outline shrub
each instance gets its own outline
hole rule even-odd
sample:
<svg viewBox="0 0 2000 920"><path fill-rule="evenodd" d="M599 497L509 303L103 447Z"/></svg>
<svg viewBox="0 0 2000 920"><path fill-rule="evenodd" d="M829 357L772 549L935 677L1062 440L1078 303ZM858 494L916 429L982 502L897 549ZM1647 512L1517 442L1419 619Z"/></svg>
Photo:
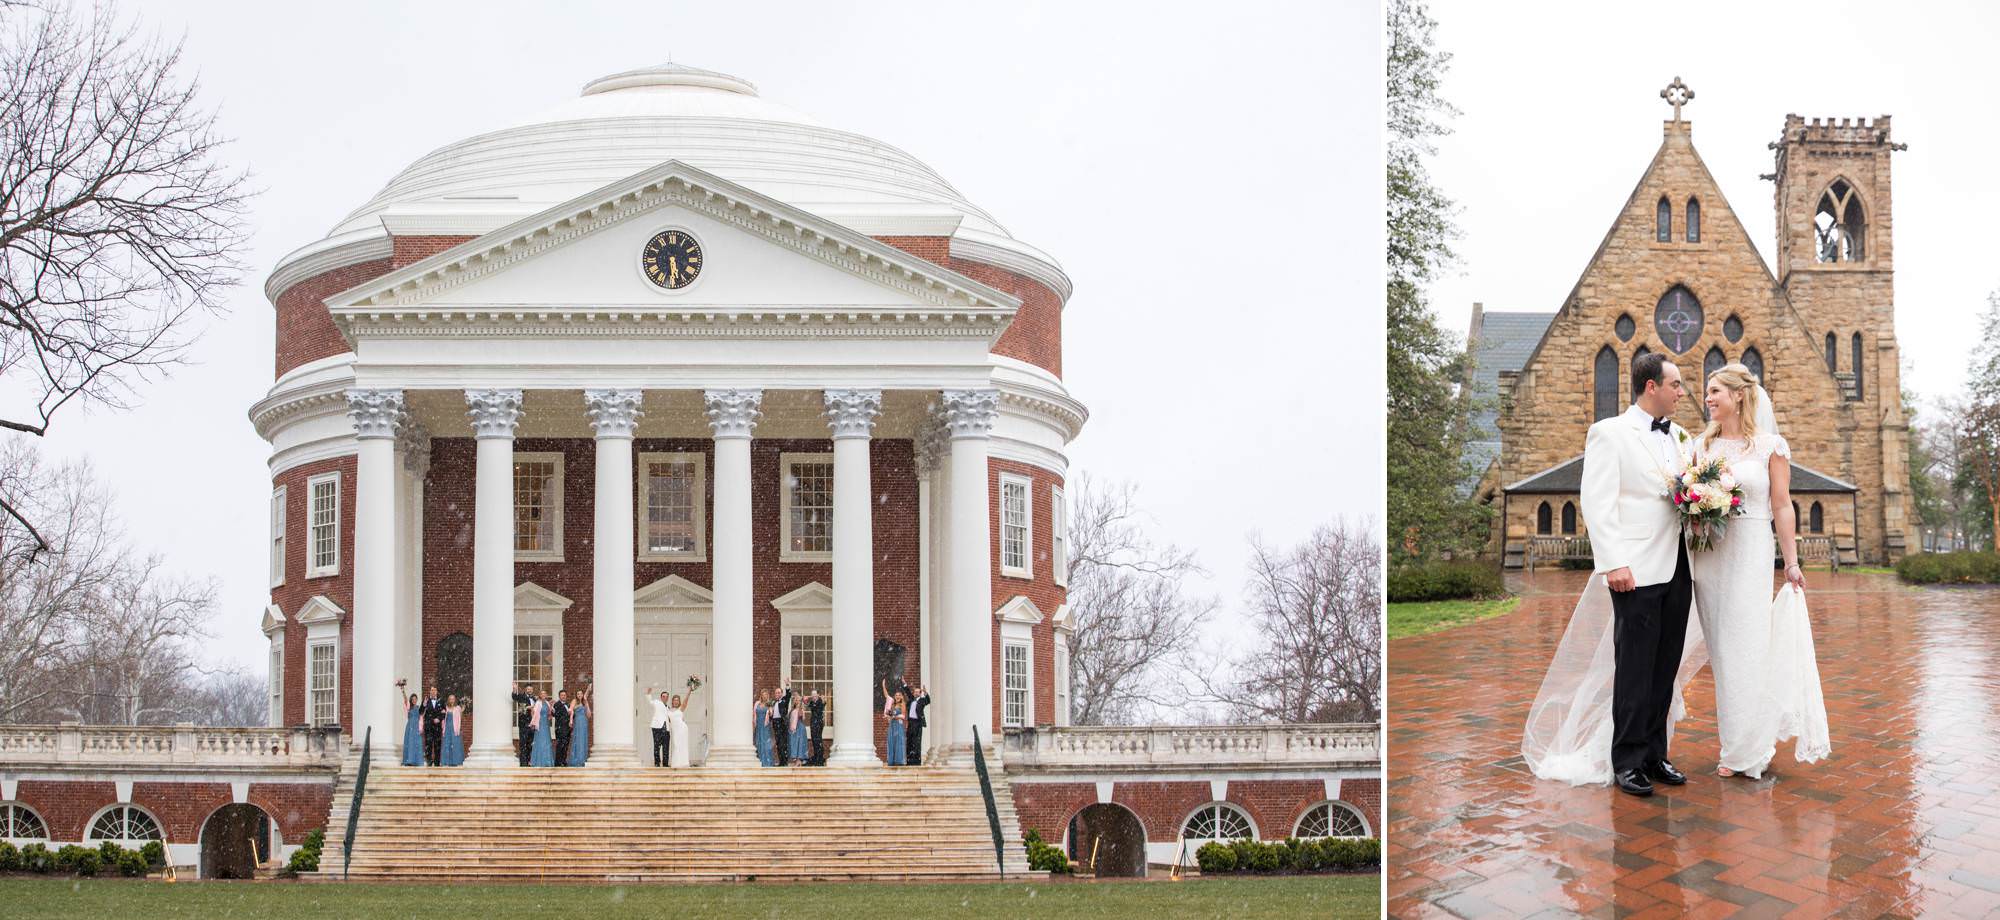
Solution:
<svg viewBox="0 0 2000 920"><path fill-rule="evenodd" d="M1045 871L1060 874L1072 874L1074 869L1066 854L1060 848L1046 844L1035 829L1029 828L1024 835L1024 845L1027 852L1030 869L1034 871Z"/></svg>
<svg viewBox="0 0 2000 920"><path fill-rule="evenodd" d="M324 829L315 829L308 834L299 849L294 852L287 866L288 871L295 874L301 872L317 871L321 852L324 842Z"/></svg>
<svg viewBox="0 0 2000 920"><path fill-rule="evenodd" d="M1319 850L1317 839L1288 838L1285 842L1286 867L1301 872L1312 872L1318 870Z"/></svg>
<svg viewBox="0 0 2000 920"><path fill-rule="evenodd" d="M1387 600L1391 603L1414 602L1492 597L1504 594L1504 587L1499 569L1495 563L1475 560L1453 561L1406 565L1392 570L1387 577Z"/></svg>
<svg viewBox="0 0 2000 920"><path fill-rule="evenodd" d="M1276 871L1283 865L1285 848L1281 844L1269 843L1253 843L1251 848L1252 856L1250 868L1259 873L1268 873Z"/></svg>
<svg viewBox="0 0 2000 920"><path fill-rule="evenodd" d="M21 868L25 871L44 874L51 872L55 867L54 855L48 851L45 845L40 843L32 843L22 848L20 852Z"/></svg>
<svg viewBox="0 0 2000 920"><path fill-rule="evenodd" d="M1946 553L1918 553L1905 556L1895 566L1900 578L1908 582L1920 584L2000 584L2000 553L1967 551Z"/></svg>
<svg viewBox="0 0 2000 920"><path fill-rule="evenodd" d="M127 851L115 841L107 840L101 843L98 849L99 856L105 865L114 865L121 855Z"/></svg>
<svg viewBox="0 0 2000 920"><path fill-rule="evenodd" d="M1375 838L1326 838L1320 842L1324 868L1342 871L1355 871L1374 867L1380 863L1380 840Z"/></svg>
<svg viewBox="0 0 2000 920"><path fill-rule="evenodd" d="M97 875L103 866L104 861L100 853L94 850L85 849L76 856L74 869L78 875L88 877Z"/></svg>
<svg viewBox="0 0 2000 920"><path fill-rule="evenodd" d="M12 872L21 870L21 858L19 849L9 842L4 840L0 840L0 872Z"/></svg>
<svg viewBox="0 0 2000 920"><path fill-rule="evenodd" d="M166 862L166 855L163 843L156 840L145 843L138 851L143 858L148 869L155 870L163 868Z"/></svg>
<svg viewBox="0 0 2000 920"><path fill-rule="evenodd" d="M95 852L78 845L63 845L57 852L54 859L53 868L57 871L63 873L73 873L77 871L79 861L86 853L95 856Z"/></svg>
<svg viewBox="0 0 2000 920"><path fill-rule="evenodd" d="M1198 866L1203 874L1221 874L1235 871L1238 864L1236 852L1232 846L1218 842L1209 842L1198 848L1195 855Z"/></svg>
<svg viewBox="0 0 2000 920"><path fill-rule="evenodd" d="M140 852L131 850L122 850L115 864L116 868L121 875L128 877L137 877L144 876L148 870L148 865L144 856Z"/></svg>

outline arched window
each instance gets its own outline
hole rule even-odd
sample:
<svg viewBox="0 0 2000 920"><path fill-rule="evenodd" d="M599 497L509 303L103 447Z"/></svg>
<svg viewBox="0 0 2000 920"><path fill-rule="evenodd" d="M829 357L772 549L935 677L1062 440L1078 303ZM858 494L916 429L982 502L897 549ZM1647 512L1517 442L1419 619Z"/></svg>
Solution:
<svg viewBox="0 0 2000 920"><path fill-rule="evenodd" d="M1795 526L1801 526L1797 523L1805 520L1798 502L1794 499L1791 503L1795 521Z"/></svg>
<svg viewBox="0 0 2000 920"><path fill-rule="evenodd" d="M1765 366L1758 348L1752 347L1745 350L1740 361L1760 383L1769 388L1769 383L1765 378Z"/></svg>
<svg viewBox="0 0 2000 920"><path fill-rule="evenodd" d="M1217 802L1202 806L1189 815L1182 824L1182 839L1209 840L1228 840L1242 838L1255 838L1256 832L1253 824L1247 814L1233 804Z"/></svg>
<svg viewBox="0 0 2000 920"><path fill-rule="evenodd" d="M1824 517L1823 508L1820 502L1816 501L1810 506L1808 531L1815 534L1823 533L1824 527Z"/></svg>
<svg viewBox="0 0 2000 920"><path fill-rule="evenodd" d="M1856 332L1852 335L1851 344L1851 358L1852 372L1854 376L1854 399L1859 400L1864 398L1864 378L1863 338L1861 333Z"/></svg>
<svg viewBox="0 0 2000 920"><path fill-rule="evenodd" d="M1656 214L1656 240L1663 243L1671 241L1671 226L1672 208L1668 199L1663 195L1657 203Z"/></svg>
<svg viewBox="0 0 2000 920"><path fill-rule="evenodd" d="M163 839L157 820L145 810L133 805L119 804L102 811L91 824L87 838L87 842L111 841L136 844L146 841Z"/></svg>
<svg viewBox="0 0 2000 920"><path fill-rule="evenodd" d="M1577 509L1573 502L1566 501L1563 506L1561 514L1561 532L1565 535L1575 535L1577 531Z"/></svg>
<svg viewBox="0 0 2000 920"><path fill-rule="evenodd" d="M1619 363L1615 352L1608 346L1604 346L1595 357L1593 379L1594 413L1593 422L1618 415L1619 396L1618 391Z"/></svg>
<svg viewBox="0 0 2000 920"><path fill-rule="evenodd" d="M1630 341L1636 330L1634 321L1629 314L1621 314L1614 324L1614 329L1620 341Z"/></svg>
<svg viewBox="0 0 2000 920"><path fill-rule="evenodd" d="M1536 513L1536 532L1540 535L1550 535L1552 531L1552 512L1551 505L1545 501L1538 505Z"/></svg>
<svg viewBox="0 0 2000 920"><path fill-rule="evenodd" d="M1724 335L1728 342L1732 344L1740 342L1744 332L1744 326L1739 316L1731 315L1724 321L1723 328Z"/></svg>
<svg viewBox="0 0 2000 920"><path fill-rule="evenodd" d="M1829 371L1837 371L1837 339L1835 334L1830 331L1826 334L1824 343L1825 358Z"/></svg>
<svg viewBox="0 0 2000 920"><path fill-rule="evenodd" d="M1344 837L1369 837L1370 833L1364 816L1346 803L1328 801L1311 807L1299 818L1293 836L1297 838Z"/></svg>
<svg viewBox="0 0 2000 920"><path fill-rule="evenodd" d="M15 842L47 841L48 835L46 823L39 815L27 806L17 803L0 804L0 840Z"/></svg>
<svg viewBox="0 0 2000 920"><path fill-rule="evenodd" d="M1701 226L1701 212L1698 200L1691 196L1686 203L1685 234L1686 242L1695 243L1700 242Z"/></svg>
<svg viewBox="0 0 2000 920"><path fill-rule="evenodd" d="M1713 345L1705 355L1703 363L1703 373L1697 396L1704 419L1708 418L1709 411L1704 398L1709 379L1728 363L1725 355L1719 347Z"/></svg>
<svg viewBox="0 0 2000 920"><path fill-rule="evenodd" d="M1822 196L1815 211L1816 259L1820 263L1855 262L1864 259L1865 217L1858 194L1845 179L1836 179Z"/></svg>
<svg viewBox="0 0 2000 920"><path fill-rule="evenodd" d="M1654 320L1655 330L1661 341L1676 354L1684 354L1698 341L1703 327L1703 309L1697 298L1683 285L1675 285L1662 296L1656 305Z"/></svg>

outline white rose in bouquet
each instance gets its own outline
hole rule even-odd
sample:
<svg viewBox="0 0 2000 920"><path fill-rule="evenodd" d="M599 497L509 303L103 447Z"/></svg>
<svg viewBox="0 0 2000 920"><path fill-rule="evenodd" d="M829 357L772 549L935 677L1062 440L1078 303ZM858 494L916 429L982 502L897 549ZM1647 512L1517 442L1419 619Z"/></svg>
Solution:
<svg viewBox="0 0 2000 920"><path fill-rule="evenodd" d="M1717 485L1726 493L1733 491L1737 488L1739 484L1735 477L1730 473L1726 471L1720 475Z"/></svg>

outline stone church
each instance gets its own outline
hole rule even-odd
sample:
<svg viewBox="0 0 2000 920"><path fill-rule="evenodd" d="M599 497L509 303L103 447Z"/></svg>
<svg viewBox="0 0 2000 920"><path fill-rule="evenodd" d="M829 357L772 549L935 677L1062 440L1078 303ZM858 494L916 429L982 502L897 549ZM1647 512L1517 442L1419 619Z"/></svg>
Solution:
<svg viewBox="0 0 2000 920"><path fill-rule="evenodd" d="M1788 115L1773 149L1777 239L1775 271L1765 263L1697 151L1680 107L1693 95L1677 79L1664 94L1675 107L1660 146L1568 295L1554 313L1488 312L1475 303L1470 324L1465 392L1474 408L1470 455L1478 474L1473 496L1495 508L1493 542L1509 567L1588 553L1578 493L1586 428L1628 407L1630 362L1641 353L1663 352L1679 365L1690 392L1676 419L1692 431L1705 425L1699 382L1726 363L1741 362L1758 375L1771 395L1781 430L1794 449L1792 494L1809 559L1836 553L1842 562L1883 563L1901 557L1913 524L1894 320L1891 154L1904 146L1892 142L1890 118L1824 120Z"/></svg>

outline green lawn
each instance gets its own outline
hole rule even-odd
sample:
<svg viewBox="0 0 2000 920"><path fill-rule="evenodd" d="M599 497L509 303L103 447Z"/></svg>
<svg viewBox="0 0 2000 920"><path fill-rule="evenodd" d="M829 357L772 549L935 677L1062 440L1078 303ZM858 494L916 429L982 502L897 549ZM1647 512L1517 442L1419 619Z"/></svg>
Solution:
<svg viewBox="0 0 2000 920"><path fill-rule="evenodd" d="M1510 597L1501 599L1392 603L1387 604L1388 637L1392 639L1428 634L1511 612L1518 604L1519 598Z"/></svg>
<svg viewBox="0 0 2000 920"><path fill-rule="evenodd" d="M1380 916L1380 875L1038 883L719 885L491 885L446 887L414 884L206 882L182 883L105 879L0 878L0 915L40 920L67 918L199 918L205 920L269 917L302 920L313 918L420 918L424 920L504 920L508 918L587 918L591 920L670 917L841 918L928 917L1001 918L1027 917L1158 918L1357 918Z"/></svg>

